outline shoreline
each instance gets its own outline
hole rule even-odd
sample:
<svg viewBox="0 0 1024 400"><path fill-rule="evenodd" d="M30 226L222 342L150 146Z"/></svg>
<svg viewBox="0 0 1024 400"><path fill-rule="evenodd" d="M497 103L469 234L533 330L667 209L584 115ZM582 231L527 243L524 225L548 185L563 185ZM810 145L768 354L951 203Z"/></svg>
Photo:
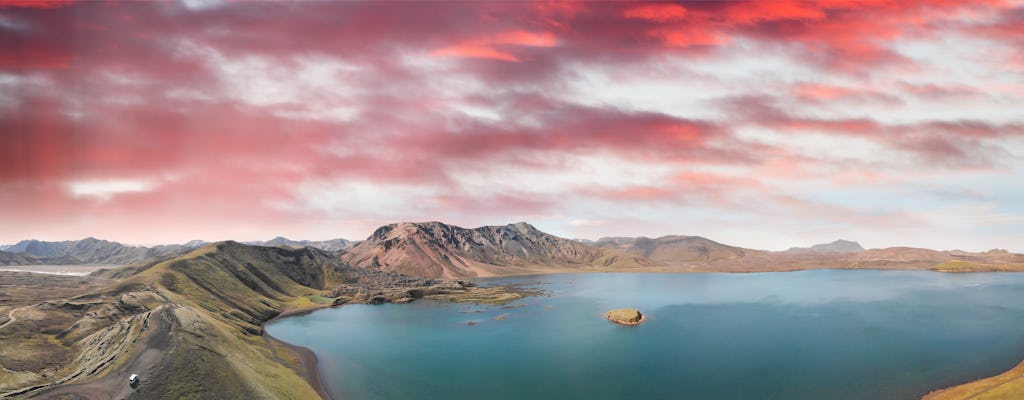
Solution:
<svg viewBox="0 0 1024 400"><path fill-rule="evenodd" d="M343 303L338 305L329 305L318 307L303 308L283 311L278 315L266 321L261 325L262 335L268 340L294 351L298 357L303 370L294 370L298 375L306 380L321 397L325 400L338 400L341 399L332 393L327 386L323 384L322 370L319 367L319 360L315 353L309 348L289 343L272 336L266 329L267 325L277 320L292 317L306 315L319 310L335 308L345 305Z"/></svg>

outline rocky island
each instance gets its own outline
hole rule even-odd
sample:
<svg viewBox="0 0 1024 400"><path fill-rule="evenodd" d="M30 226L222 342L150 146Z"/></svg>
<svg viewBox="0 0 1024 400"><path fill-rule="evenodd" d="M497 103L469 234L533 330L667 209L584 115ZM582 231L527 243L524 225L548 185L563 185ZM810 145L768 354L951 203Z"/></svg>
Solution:
<svg viewBox="0 0 1024 400"><path fill-rule="evenodd" d="M604 316L609 320L616 323L626 325L637 325L644 321L645 317L639 310L630 308L624 308L620 309L616 309L609 311Z"/></svg>

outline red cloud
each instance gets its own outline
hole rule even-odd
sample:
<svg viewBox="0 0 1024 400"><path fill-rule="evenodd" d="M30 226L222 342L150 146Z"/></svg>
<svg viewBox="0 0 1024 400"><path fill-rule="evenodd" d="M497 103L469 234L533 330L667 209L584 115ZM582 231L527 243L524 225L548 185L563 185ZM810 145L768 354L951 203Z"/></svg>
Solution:
<svg viewBox="0 0 1024 400"><path fill-rule="evenodd" d="M73 4L76 0L5 0L0 3L0 8L4 8L8 7L15 8L26 8L49 9L59 8Z"/></svg>
<svg viewBox="0 0 1024 400"><path fill-rule="evenodd" d="M498 49L513 46L540 47L554 47L558 42L552 33L538 33L522 31L510 31L487 38L473 40L437 50L432 53L439 56L449 56L475 58L484 58L504 61L519 62L520 58L508 51Z"/></svg>
<svg viewBox="0 0 1024 400"><path fill-rule="evenodd" d="M686 8L678 4L648 4L632 7L625 10L623 14L626 18L633 18L649 20L658 22L662 22L682 19L686 16L687 12Z"/></svg>

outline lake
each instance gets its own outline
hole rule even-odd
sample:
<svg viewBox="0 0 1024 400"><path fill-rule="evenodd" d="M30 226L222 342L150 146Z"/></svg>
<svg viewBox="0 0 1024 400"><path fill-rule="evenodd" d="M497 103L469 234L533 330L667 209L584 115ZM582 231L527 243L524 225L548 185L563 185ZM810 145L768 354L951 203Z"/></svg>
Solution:
<svg viewBox="0 0 1024 400"><path fill-rule="evenodd" d="M404 305L349 305L276 321L266 329L280 340L310 348L319 356L323 382L336 397L347 399L552 399L557 398L622 399L914 399L936 389L1003 372L1024 359L1024 274L1002 273L951 274L921 271L818 270L782 273L728 274L630 274L604 273L511 277L479 281L482 285L523 284L548 293L501 307L419 301ZM603 319L604 311L622 307L639 308L648 318L640 326L621 326Z"/></svg>

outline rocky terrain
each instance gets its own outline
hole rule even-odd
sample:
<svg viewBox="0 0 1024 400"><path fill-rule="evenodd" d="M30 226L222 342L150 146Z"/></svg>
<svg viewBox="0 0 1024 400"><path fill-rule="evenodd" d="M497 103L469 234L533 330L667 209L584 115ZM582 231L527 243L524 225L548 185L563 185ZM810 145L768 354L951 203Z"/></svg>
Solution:
<svg viewBox="0 0 1024 400"><path fill-rule="evenodd" d="M529 294L498 287L478 288L467 282L415 278L377 270L365 270L343 264L336 255L312 248L292 249L243 245L235 242L222 242L194 250L184 255L135 267L100 272L87 277L67 277L0 271L0 398L69 398L82 399L138 398L142 399L219 398L318 398L327 396L318 383L314 360L309 352L274 340L263 333L262 325L275 317L350 302L409 302L421 297L448 301L507 302ZM124 381L135 372L143 383L133 391Z"/></svg>

